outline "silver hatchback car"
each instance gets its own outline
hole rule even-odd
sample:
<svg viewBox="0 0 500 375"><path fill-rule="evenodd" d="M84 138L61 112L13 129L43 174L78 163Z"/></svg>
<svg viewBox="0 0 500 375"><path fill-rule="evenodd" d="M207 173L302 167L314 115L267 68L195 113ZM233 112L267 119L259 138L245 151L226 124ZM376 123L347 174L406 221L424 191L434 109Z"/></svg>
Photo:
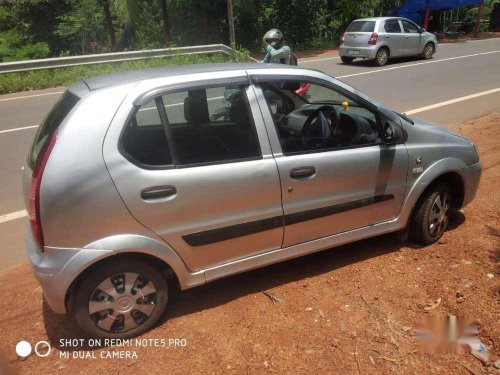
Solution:
<svg viewBox="0 0 500 375"><path fill-rule="evenodd" d="M24 192L31 226L27 233L27 253L49 305L55 312L72 314L86 333L94 337L128 338L152 328L166 310L170 284L183 289L194 287L223 277L380 234L407 230L414 240L425 245L438 240L447 227L450 210L461 208L473 199L480 180L481 164L474 144L448 130L392 112L346 84L318 71L281 65L255 64L221 64L145 70L92 78L69 87L41 125L30 150L24 170Z"/></svg>
<svg viewBox="0 0 500 375"><path fill-rule="evenodd" d="M413 22L405 18L391 17L376 17L356 20L351 23L346 32L341 35L341 41L339 49L339 54L343 63L350 64L357 58L370 59L374 61L375 65L380 66L386 65L390 58L396 57L413 56L420 56L425 59L431 59L437 48L438 43L436 36L426 31Z"/></svg>

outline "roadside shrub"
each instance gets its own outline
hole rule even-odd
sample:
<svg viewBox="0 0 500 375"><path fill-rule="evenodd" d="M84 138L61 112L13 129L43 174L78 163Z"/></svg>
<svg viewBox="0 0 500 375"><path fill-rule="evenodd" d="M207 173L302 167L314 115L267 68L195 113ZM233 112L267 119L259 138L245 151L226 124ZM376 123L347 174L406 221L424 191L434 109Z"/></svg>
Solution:
<svg viewBox="0 0 500 375"><path fill-rule="evenodd" d="M8 73L0 75L0 94L60 86L64 86L84 79L99 75L123 71L167 66L197 64L206 63L215 63L235 61L249 61L248 55L248 51L240 50L232 57L220 54L207 56L196 55L176 56L143 60L137 60L107 64L87 65L83 65L71 67L29 71L28 72Z"/></svg>

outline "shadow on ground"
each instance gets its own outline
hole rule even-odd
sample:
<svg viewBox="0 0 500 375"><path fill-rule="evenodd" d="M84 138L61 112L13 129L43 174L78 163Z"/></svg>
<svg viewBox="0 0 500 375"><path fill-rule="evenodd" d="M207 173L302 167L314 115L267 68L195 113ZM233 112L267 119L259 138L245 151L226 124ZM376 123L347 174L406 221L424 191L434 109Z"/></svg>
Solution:
<svg viewBox="0 0 500 375"><path fill-rule="evenodd" d="M162 325L169 319L183 316L219 306L248 295L272 289L288 283L320 275L343 267L397 251L404 247L413 247L418 252L418 246L413 246L409 242L400 240L396 234L388 234L352 243L261 268L218 280L202 286L185 291L171 290L169 306L165 315L158 324ZM43 306L43 314L46 333L52 345L60 350L66 351L83 350L94 350L99 348L82 346L69 348L60 347L59 339L84 338L84 334L73 320L69 316L53 313L44 299ZM465 220L464 215L459 212L453 215L448 230L453 230L462 224Z"/></svg>
<svg viewBox="0 0 500 375"><path fill-rule="evenodd" d="M347 65L354 66L358 67L377 68L386 68L395 67L401 64L416 62L433 61L431 60L425 60L418 56L412 56L410 57L392 58L386 65L381 67L377 67L373 62L373 60L363 59L359 59L355 60L350 64ZM340 61L336 65L346 65Z"/></svg>

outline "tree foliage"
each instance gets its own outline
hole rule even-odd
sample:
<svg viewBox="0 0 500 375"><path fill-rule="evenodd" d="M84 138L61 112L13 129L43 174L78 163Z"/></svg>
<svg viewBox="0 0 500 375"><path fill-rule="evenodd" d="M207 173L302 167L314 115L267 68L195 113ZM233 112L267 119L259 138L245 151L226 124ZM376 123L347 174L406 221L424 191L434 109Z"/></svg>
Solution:
<svg viewBox="0 0 500 375"><path fill-rule="evenodd" d="M2 61L43 57L162 47L217 43L229 43L227 12L227 0L0 0L0 57ZM295 48L312 48L332 46L338 40L338 36L353 19L369 16L380 16L399 5L399 0L233 0L237 47L254 50L260 48L262 35L269 29L275 27L280 28L284 33L288 44Z"/></svg>

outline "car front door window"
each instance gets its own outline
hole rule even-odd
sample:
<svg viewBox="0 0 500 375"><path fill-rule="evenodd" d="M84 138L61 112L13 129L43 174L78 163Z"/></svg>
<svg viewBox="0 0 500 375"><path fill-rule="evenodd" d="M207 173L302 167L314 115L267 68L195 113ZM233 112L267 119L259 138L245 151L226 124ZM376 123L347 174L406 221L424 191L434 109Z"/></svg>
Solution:
<svg viewBox="0 0 500 375"><path fill-rule="evenodd" d="M416 25L410 22L402 20L401 22L402 24L403 29L405 33L418 33L418 29Z"/></svg>
<svg viewBox="0 0 500 375"><path fill-rule="evenodd" d="M350 147L358 147L376 144L379 140L379 129L376 114L359 102L346 96L330 87L318 83L303 81L277 82L263 84L263 92L273 116L284 154L302 153L332 150Z"/></svg>

